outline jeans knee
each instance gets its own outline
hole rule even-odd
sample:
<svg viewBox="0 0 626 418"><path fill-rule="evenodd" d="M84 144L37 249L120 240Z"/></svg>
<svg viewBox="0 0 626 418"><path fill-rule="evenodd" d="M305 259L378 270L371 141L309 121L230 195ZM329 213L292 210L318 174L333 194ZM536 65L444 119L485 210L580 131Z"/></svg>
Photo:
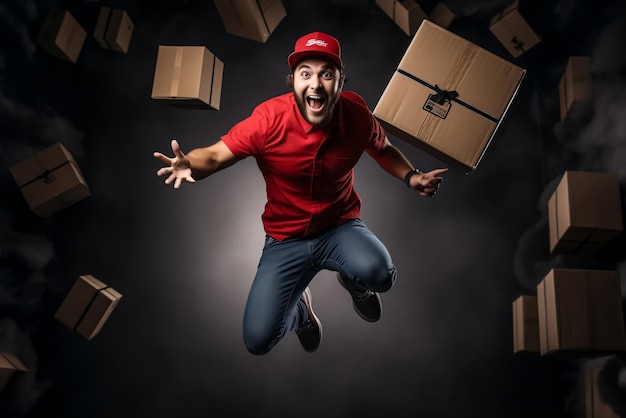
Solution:
<svg viewBox="0 0 626 418"><path fill-rule="evenodd" d="M361 282L366 285L368 289L377 292L385 292L391 289L395 282L397 274L395 267L387 268L389 267L375 266L364 271L359 275L357 276Z"/></svg>
<svg viewBox="0 0 626 418"><path fill-rule="evenodd" d="M254 355L262 355L266 354L271 351L276 342L265 334L247 330L244 330L244 343L248 352Z"/></svg>

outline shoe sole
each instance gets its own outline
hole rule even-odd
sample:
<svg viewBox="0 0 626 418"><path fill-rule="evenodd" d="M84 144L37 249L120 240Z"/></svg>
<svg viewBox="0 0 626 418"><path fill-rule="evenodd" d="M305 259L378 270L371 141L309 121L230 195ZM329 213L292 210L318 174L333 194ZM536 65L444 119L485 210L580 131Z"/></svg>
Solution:
<svg viewBox="0 0 626 418"><path fill-rule="evenodd" d="M303 348L306 352L312 352L316 351L321 343L322 337L323 335L321 322L313 310L312 305L312 295L310 289L307 287L303 293L303 297L305 304L307 310L308 318L316 324L319 331L320 338L318 344L313 349L309 349Z"/></svg>
<svg viewBox="0 0 626 418"><path fill-rule="evenodd" d="M366 316L362 314L358 308L354 297L351 292L348 288L343 279L339 273L337 273L337 278L340 284L350 295L352 299L353 303L353 307L356 313L364 320L371 323L377 322L380 318L380 316L374 319ZM377 292L373 292L378 301L378 302L381 307L381 315L382 313L382 302L380 296Z"/></svg>

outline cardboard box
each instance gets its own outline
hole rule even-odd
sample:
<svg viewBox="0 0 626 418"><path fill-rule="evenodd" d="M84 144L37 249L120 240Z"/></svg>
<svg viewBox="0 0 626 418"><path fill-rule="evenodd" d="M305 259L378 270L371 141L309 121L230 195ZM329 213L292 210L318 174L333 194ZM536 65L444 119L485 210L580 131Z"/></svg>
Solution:
<svg viewBox="0 0 626 418"><path fill-rule="evenodd" d="M591 256L596 254L604 248L611 240L622 232L623 228L622 212L619 179L616 174L603 172L565 171L555 190L548 201L548 215L550 252L554 254L566 254L584 256Z"/></svg>
<svg viewBox="0 0 626 418"><path fill-rule="evenodd" d="M14 354L4 351L6 352L0 352L0 394L4 390L15 373L21 373L29 371L22 362Z"/></svg>
<svg viewBox="0 0 626 418"><path fill-rule="evenodd" d="M84 44L87 34L83 28L71 14L67 10L57 9L53 9L49 11L44 20L37 37L37 43L45 50L55 56L64 60L76 63Z"/></svg>
<svg viewBox="0 0 626 418"><path fill-rule="evenodd" d="M455 14L441 1L439 1L430 13L429 20L438 25L444 28L448 28L451 24L455 18Z"/></svg>
<svg viewBox="0 0 626 418"><path fill-rule="evenodd" d="M557 354L581 356L601 356L626 351L626 342L619 275L617 271L607 270L588 270L552 268L537 286L537 296L539 319L540 355Z"/></svg>
<svg viewBox="0 0 626 418"><path fill-rule="evenodd" d="M204 46L169 46L159 45L152 91L152 99L165 101L169 105L186 108L199 108L219 110L220 106L222 83L224 67L224 63Z"/></svg>
<svg viewBox="0 0 626 418"><path fill-rule="evenodd" d="M61 144L61 143L57 143L28 158L11 166L10 171L32 211L42 217L47 217L89 196L90 190L72 154Z"/></svg>
<svg viewBox="0 0 626 418"><path fill-rule="evenodd" d="M588 56L571 56L568 60L566 67L558 85L560 111L560 115L562 122L570 114L576 114L584 110L591 100L593 93L593 83L591 71L591 58Z"/></svg>
<svg viewBox="0 0 626 418"><path fill-rule="evenodd" d="M526 71L496 55L429 21L425 20L416 33L378 102L373 112L387 132L423 150L454 168L467 173L475 169L487 148L517 91Z"/></svg>
<svg viewBox="0 0 626 418"><path fill-rule="evenodd" d="M421 7L415 0L377 0L375 2L386 15L391 19L409 36L414 35L421 24L428 16Z"/></svg>
<svg viewBox="0 0 626 418"><path fill-rule="evenodd" d="M519 2L516 0L505 8L491 19L489 29L512 56L516 58L532 48L540 42L540 38L531 27L521 14L518 8Z"/></svg>
<svg viewBox="0 0 626 418"><path fill-rule="evenodd" d="M61 305L55 314L55 318L65 326L75 331L89 341L98 334L123 295L94 277L90 275L83 275L78 278Z"/></svg>
<svg viewBox="0 0 626 418"><path fill-rule="evenodd" d="M271 34L286 15L282 1L278 0L215 0L215 4L224 26L227 33L244 38L263 43L265 43Z"/></svg>
<svg viewBox="0 0 626 418"><path fill-rule="evenodd" d="M586 366L584 372L584 378L585 382L584 386L585 394L585 404L586 418L621 418L607 403L603 401L600 391L600 387L598 382L598 378L601 368L592 366Z"/></svg>
<svg viewBox="0 0 626 418"><path fill-rule="evenodd" d="M127 53L128 51L135 25L125 10L119 9L114 9L102 6L99 13L93 36L102 48L112 50L123 53Z"/></svg>
<svg viewBox="0 0 626 418"><path fill-rule="evenodd" d="M514 353L525 352L539 353L540 349L539 340L539 325L537 299L536 295L522 295L513 301L513 337L514 345L513 349Z"/></svg>

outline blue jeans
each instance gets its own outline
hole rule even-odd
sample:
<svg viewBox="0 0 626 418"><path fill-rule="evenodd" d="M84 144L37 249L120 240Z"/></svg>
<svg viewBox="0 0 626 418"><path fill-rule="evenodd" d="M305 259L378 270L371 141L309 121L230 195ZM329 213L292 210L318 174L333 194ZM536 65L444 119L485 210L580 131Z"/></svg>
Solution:
<svg viewBox="0 0 626 418"><path fill-rule="evenodd" d="M300 297L302 293L316 274L323 269L339 272L349 280L349 284L356 289L384 292L392 287L396 278L396 270L388 250L360 219L354 219L344 224L305 238L295 238L279 241L267 236L256 274L249 293L243 320L243 336L246 347L253 354L259 355L268 353L289 331L299 329L306 321L308 317L306 307Z"/></svg>

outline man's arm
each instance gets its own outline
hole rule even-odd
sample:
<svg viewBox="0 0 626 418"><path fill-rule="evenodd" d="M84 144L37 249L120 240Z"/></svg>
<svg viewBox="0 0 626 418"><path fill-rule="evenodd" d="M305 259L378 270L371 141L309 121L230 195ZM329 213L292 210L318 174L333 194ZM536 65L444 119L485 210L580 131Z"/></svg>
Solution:
<svg viewBox="0 0 626 418"><path fill-rule="evenodd" d="M413 166L402 152L390 142L386 136L383 147L378 150L368 152L372 157L386 172L395 177L404 181L408 173L416 172L408 178L408 185L420 193L420 195L427 197L431 197L435 195L443 179L441 176L449 170L446 168L433 170L427 173L417 172Z"/></svg>
<svg viewBox="0 0 626 418"><path fill-rule="evenodd" d="M156 172L158 176L168 176L164 182L169 185L174 181L174 188L178 189L182 182L194 183L198 180L202 179L239 161L221 139L212 145L207 147L194 149L186 155L181 150L177 140L171 140L171 146L174 157L169 157L159 152L154 152L153 156L167 165Z"/></svg>

